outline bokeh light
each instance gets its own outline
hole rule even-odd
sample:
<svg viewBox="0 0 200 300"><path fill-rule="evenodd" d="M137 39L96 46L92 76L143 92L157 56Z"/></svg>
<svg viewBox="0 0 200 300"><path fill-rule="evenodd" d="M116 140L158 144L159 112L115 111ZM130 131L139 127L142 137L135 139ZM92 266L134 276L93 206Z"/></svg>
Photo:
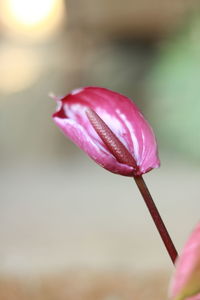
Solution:
<svg viewBox="0 0 200 300"><path fill-rule="evenodd" d="M47 37L53 33L58 29L62 22L64 18L65 13L65 9L63 0L28 0L30 1L22 0L6 0L8 1L0 0L0 17L2 22L6 29L6 33L14 35L22 35L31 38L43 38Z"/></svg>
<svg viewBox="0 0 200 300"><path fill-rule="evenodd" d="M41 70L39 62L38 57L34 51L20 48L16 47L2 46L0 49L0 78L1 76L0 85L0 91L5 94L11 94L25 89L31 86L39 76Z"/></svg>

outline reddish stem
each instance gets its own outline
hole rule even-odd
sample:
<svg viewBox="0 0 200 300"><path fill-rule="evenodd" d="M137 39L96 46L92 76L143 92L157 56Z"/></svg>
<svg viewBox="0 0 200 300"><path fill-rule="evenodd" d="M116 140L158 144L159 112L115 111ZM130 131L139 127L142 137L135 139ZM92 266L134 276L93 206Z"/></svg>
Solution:
<svg viewBox="0 0 200 300"><path fill-rule="evenodd" d="M120 163L131 166L136 170L137 165L135 160L128 150L126 148L118 138L96 112L90 108L87 108L86 114L91 124L96 132L113 155ZM143 176L134 176L135 181L140 191L147 206L157 228L173 263L175 263L177 256L177 252L171 239L166 228L156 207L148 189L142 177Z"/></svg>
<svg viewBox="0 0 200 300"><path fill-rule="evenodd" d="M173 263L174 264L177 257L178 257L178 253L166 228L160 215L151 195L142 176L135 176L134 179L146 204L155 224L163 242Z"/></svg>

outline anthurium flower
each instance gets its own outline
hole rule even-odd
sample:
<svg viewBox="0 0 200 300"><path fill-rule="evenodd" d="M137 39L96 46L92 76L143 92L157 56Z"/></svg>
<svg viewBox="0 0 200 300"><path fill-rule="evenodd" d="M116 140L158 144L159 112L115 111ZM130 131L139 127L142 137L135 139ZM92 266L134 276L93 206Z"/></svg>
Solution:
<svg viewBox="0 0 200 300"><path fill-rule="evenodd" d="M86 87L74 90L70 93L62 98L57 100L58 104L58 109L53 115L53 120L63 132L70 139L100 165L111 172L128 176L138 176L158 167L159 163L156 140L152 129L135 104L127 97L113 91L104 88L96 87Z"/></svg>
<svg viewBox="0 0 200 300"><path fill-rule="evenodd" d="M114 173L133 177L137 185L156 226L168 253L173 263L176 260L177 252L174 245L142 176L145 173L154 168L158 168L160 163L158 157L156 140L153 132L150 126L134 103L130 99L123 95L107 89L99 87L85 87L74 90L70 93L62 98L58 99L54 97L58 104L58 108L53 115L53 120L63 132L68 137L79 147L89 155L93 160L106 169Z"/></svg>
<svg viewBox="0 0 200 300"><path fill-rule="evenodd" d="M183 299L192 300L200 300L200 223L199 223L189 238L176 264L176 270L173 278L171 283L170 294L170 299L177 300L185 300Z"/></svg>

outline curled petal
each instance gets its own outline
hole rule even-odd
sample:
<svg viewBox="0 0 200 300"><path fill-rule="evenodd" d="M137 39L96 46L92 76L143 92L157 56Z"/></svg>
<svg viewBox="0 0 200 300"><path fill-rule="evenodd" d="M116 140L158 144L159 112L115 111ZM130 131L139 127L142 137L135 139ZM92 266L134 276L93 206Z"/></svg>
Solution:
<svg viewBox="0 0 200 300"><path fill-rule="evenodd" d="M101 141L95 140L90 134L89 135L87 130L76 122L72 120L68 119L60 118L55 117L54 120L56 124L57 124L67 137L71 139L76 145L84 151L94 160L100 165L105 168L109 170L112 170L113 173L115 173L127 176L133 172L133 168L129 166L120 163L113 157L110 154L101 144Z"/></svg>
<svg viewBox="0 0 200 300"><path fill-rule="evenodd" d="M92 158L100 165L112 172L127 176L140 175L150 170L159 166L159 161L157 153L157 147L155 137L151 128L134 103L126 97L120 94L104 88L96 87L85 87L73 91L58 101L59 105L58 109L53 116L55 123L61 128L64 133ZM88 109L93 110L103 121L110 130L123 145L130 154L135 165L126 164L117 158L98 134L88 118L87 113Z"/></svg>
<svg viewBox="0 0 200 300"><path fill-rule="evenodd" d="M170 292L170 299L177 300L185 300L183 299L192 300L200 300L200 223L199 223L189 238L176 264L176 270L173 278L171 283Z"/></svg>

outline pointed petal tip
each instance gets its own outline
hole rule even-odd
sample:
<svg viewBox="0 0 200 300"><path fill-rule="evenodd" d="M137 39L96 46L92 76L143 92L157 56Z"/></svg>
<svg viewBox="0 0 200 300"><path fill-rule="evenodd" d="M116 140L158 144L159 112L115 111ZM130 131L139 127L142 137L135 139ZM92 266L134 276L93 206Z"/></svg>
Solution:
<svg viewBox="0 0 200 300"><path fill-rule="evenodd" d="M58 100L58 98L53 92L49 92L48 95L48 97L56 101Z"/></svg>

